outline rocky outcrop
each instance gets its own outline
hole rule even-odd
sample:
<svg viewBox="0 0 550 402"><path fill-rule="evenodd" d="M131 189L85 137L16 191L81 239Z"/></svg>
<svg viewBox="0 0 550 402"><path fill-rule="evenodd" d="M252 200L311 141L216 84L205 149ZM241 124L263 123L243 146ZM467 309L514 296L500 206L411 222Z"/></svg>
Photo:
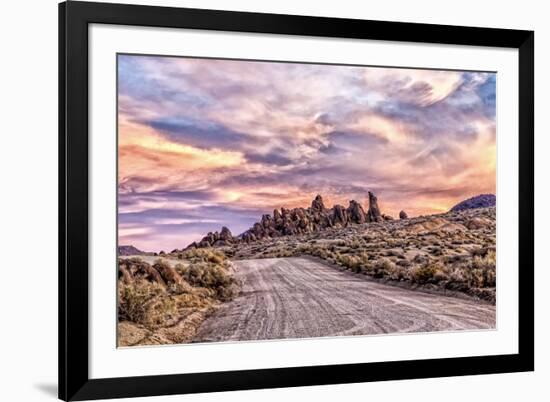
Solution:
<svg viewBox="0 0 550 402"><path fill-rule="evenodd" d="M383 219L377 202L377 198L373 193L369 191L368 193L369 197L369 208L367 214L367 221L370 222L381 222Z"/></svg>
<svg viewBox="0 0 550 402"><path fill-rule="evenodd" d="M156 260L152 265L144 261L138 257L132 258L120 258L118 262L118 276L121 281L126 284L129 284L135 281L145 280L152 283L157 283L163 285L177 284L182 282L182 278L178 272L167 262L160 259Z"/></svg>
<svg viewBox="0 0 550 402"><path fill-rule="evenodd" d="M450 211L455 212L464 210L469 209L481 208L492 207L496 205L496 196L492 194L481 194L474 197L472 197L461 202L452 207Z"/></svg>
<svg viewBox="0 0 550 402"><path fill-rule="evenodd" d="M407 213L403 210L402 209L399 213L399 218L403 220L406 219L408 219L408 217Z"/></svg>
<svg viewBox="0 0 550 402"><path fill-rule="evenodd" d="M129 259L119 259L119 279L122 279L124 283L129 283L133 280L138 278L147 280L153 282L164 284L165 282L158 270L154 268L149 264L137 258L133 258Z"/></svg>
<svg viewBox="0 0 550 402"><path fill-rule="evenodd" d="M198 242L194 242L189 245L186 249L193 248L219 247L232 244L236 240L233 236L231 232L226 226L221 228L220 232L210 232L205 236ZM179 251L175 250L173 251Z"/></svg>
<svg viewBox="0 0 550 402"><path fill-rule="evenodd" d="M326 207L321 195L317 195L313 200L309 208L297 208L291 209L283 208L274 210L272 215L264 214L259 221L253 224L251 228L236 237L232 236L230 231L225 226L220 232L208 233L199 243L192 243L189 247L215 247L233 244L237 242L243 242L248 243L267 238L298 235L320 231L332 227L345 227L351 224L363 224L369 222L379 222L394 218L381 214L376 197L373 193L369 192L369 209L366 213L361 204L354 200L350 200L347 208L341 205L335 205L331 208Z"/></svg>

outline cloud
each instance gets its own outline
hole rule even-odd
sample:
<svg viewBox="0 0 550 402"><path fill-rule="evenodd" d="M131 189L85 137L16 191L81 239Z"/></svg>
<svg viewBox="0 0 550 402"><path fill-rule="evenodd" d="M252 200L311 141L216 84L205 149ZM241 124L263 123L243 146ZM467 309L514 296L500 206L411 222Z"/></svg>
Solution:
<svg viewBox="0 0 550 402"><path fill-rule="evenodd" d="M129 225L121 235L125 241L149 249L180 247L225 224L235 233L244 230L262 214L277 208L308 205L317 193L322 193L329 203L345 204L352 198L365 202L367 190L376 191L384 212L395 215L402 208L412 215L445 211L456 202L474 194L495 192L496 146L496 74L485 73L283 63L145 56L119 56L119 222Z"/></svg>
<svg viewBox="0 0 550 402"><path fill-rule="evenodd" d="M422 106L427 106L439 101L450 95L461 84L462 76L460 72L437 70L403 69L390 68L370 68L365 69L364 76L366 86L384 94L384 99L390 99Z"/></svg>
<svg viewBox="0 0 550 402"><path fill-rule="evenodd" d="M233 149L238 148L239 143L255 141L254 137L230 129L221 124L203 119L204 120L186 117L165 117L142 122L159 132L166 134L169 139L179 143L183 143L194 146L198 148L216 148Z"/></svg>

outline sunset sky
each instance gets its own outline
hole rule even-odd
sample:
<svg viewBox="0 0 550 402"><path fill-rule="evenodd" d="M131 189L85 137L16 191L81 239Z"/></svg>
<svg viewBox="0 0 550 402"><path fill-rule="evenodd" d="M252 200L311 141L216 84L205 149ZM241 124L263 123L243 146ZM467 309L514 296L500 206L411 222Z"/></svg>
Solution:
<svg viewBox="0 0 550 402"><path fill-rule="evenodd" d="M496 74L481 73L245 61L118 55L119 187L119 245L133 245L147 252L180 248L225 225L236 235L247 229L265 213L272 213L274 208L308 206L316 194L321 194L329 207L337 203L347 206L351 198L367 206L367 191L373 191L378 197L382 212L396 216L402 208L411 216L445 211L461 200L482 193L496 193L496 137L495 106Z"/></svg>

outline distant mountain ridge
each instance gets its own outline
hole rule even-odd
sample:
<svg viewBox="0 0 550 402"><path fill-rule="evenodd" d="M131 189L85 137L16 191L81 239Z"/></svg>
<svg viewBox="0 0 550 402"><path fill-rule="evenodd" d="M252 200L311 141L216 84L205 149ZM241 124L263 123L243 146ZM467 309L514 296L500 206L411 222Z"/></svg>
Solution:
<svg viewBox="0 0 550 402"><path fill-rule="evenodd" d="M122 246L118 246L118 255L121 256L142 255L144 255L151 254L138 249L132 245L120 245Z"/></svg>
<svg viewBox="0 0 550 402"><path fill-rule="evenodd" d="M496 196L493 194L481 194L476 196L472 197L461 202L452 207L450 211L455 212L464 210L469 209L481 208L492 207L496 205Z"/></svg>

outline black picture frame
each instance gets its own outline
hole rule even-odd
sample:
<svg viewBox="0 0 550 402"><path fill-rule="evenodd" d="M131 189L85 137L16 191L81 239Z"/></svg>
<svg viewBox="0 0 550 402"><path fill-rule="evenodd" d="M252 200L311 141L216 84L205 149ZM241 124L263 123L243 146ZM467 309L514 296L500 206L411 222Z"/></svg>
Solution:
<svg viewBox="0 0 550 402"><path fill-rule="evenodd" d="M253 13L70 1L59 5L59 398L66 400L81 400L282 387L512 372L534 371L534 32L530 31L392 22ZM96 379L89 379L88 328L88 75L88 27L91 23L159 27L184 28L206 30L312 36L513 48L519 50L519 234L519 284L519 326L517 354L368 363L203 373Z"/></svg>

